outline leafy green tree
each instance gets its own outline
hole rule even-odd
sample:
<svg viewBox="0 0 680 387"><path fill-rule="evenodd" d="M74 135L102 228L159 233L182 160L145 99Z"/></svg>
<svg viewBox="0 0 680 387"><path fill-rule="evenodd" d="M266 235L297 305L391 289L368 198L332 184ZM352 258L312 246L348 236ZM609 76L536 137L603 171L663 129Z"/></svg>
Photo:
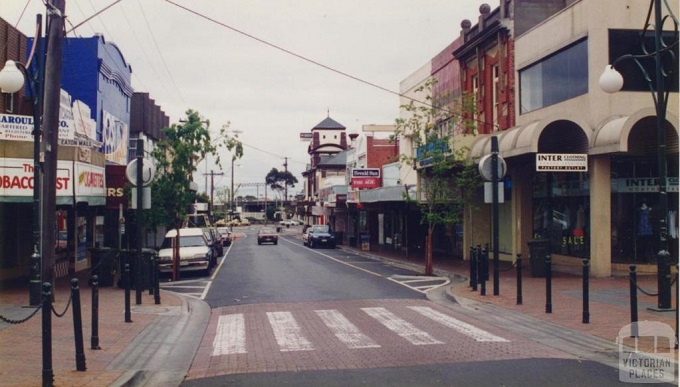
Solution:
<svg viewBox="0 0 680 387"><path fill-rule="evenodd" d="M230 150L240 149L240 156L243 152L239 142L225 135L229 125L223 126L216 140L211 139L209 127L209 121L203 120L199 113L190 109L186 113L186 119L168 128L162 129L167 138L157 142L151 153L157 167L157 174L151 187L152 191L152 209L147 212L147 224L150 228L157 229L160 225L169 228L178 227L188 211L189 205L196 200L196 192L191 189L192 175L196 170L197 164L208 155L214 156L216 164L221 167L221 163L218 152L220 148L225 147Z"/></svg>
<svg viewBox="0 0 680 387"><path fill-rule="evenodd" d="M296 177L292 173L288 171L280 171L276 168L272 168L265 178L265 182L270 188L274 190L280 194L288 190L286 188L293 188L298 181ZM288 199L284 198L284 203Z"/></svg>
<svg viewBox="0 0 680 387"><path fill-rule="evenodd" d="M463 102L459 101L446 106L437 106L432 97L432 92L435 81L430 79L415 91L424 94L425 101L421 102L412 99L408 104L401 106L407 117L396 119L395 130L392 139L404 136L412 139L414 147L417 151L415 155L401 155L402 161L418 169L418 195L416 201L420 207L422 216L421 221L427 228L425 274L431 275L433 271L432 258L433 235L436 226L441 225L447 227L464 221L464 208L469 195L480 186L481 180L473 162L467 159L467 148L456 142L464 136L473 132L474 128L471 121L463 119L465 115Z"/></svg>

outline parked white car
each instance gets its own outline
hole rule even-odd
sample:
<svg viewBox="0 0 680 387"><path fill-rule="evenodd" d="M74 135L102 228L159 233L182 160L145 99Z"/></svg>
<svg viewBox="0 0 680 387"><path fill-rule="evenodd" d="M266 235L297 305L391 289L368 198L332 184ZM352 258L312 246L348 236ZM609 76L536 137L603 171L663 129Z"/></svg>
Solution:
<svg viewBox="0 0 680 387"><path fill-rule="evenodd" d="M287 219L279 222L280 225L285 226L294 226L302 224L302 222L294 219Z"/></svg>
<svg viewBox="0 0 680 387"><path fill-rule="evenodd" d="M211 269L216 265L216 259L202 228L183 228L179 230L179 259L180 271L203 271L207 274L210 274ZM158 252L159 268L160 272L173 272L173 251L178 239L177 236L177 230L174 229L167 232L164 240Z"/></svg>

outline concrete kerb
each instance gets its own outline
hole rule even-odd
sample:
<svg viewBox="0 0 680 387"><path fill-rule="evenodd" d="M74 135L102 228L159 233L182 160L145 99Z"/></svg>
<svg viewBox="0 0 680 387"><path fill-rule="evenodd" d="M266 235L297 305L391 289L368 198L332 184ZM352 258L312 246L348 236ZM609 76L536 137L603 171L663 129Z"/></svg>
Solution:
<svg viewBox="0 0 680 387"><path fill-rule="evenodd" d="M117 386L158 385L181 385L190 368L209 323L211 312L210 306L202 300L177 293L171 293L182 301L181 307L164 307L150 306L138 309L138 313L150 313L158 315L111 363L108 369L127 369L112 385Z"/></svg>

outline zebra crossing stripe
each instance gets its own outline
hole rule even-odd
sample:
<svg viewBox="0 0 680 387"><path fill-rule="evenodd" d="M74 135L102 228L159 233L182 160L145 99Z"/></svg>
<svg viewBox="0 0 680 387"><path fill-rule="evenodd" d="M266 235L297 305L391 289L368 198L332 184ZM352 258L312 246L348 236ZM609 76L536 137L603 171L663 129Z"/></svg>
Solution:
<svg viewBox="0 0 680 387"><path fill-rule="evenodd" d="M384 308L380 307L373 308L360 308L366 313L375 319L387 328L405 339L415 345L445 344L426 333L420 330L406 321L399 318L395 315Z"/></svg>
<svg viewBox="0 0 680 387"><path fill-rule="evenodd" d="M337 310L315 310L316 314L319 316L326 326L334 332L335 336L349 348L351 349L366 348L377 348L381 347L370 338L364 334L341 313Z"/></svg>
<svg viewBox="0 0 680 387"><path fill-rule="evenodd" d="M267 312L267 316L278 344L281 352L300 351L306 351L314 349L310 341L302 335L300 327L290 312Z"/></svg>
<svg viewBox="0 0 680 387"><path fill-rule="evenodd" d="M485 331L474 326L434 310L428 307L424 307L410 306L409 308L428 318L429 318L445 326L455 330L465 335L470 337L479 342L508 342L508 340Z"/></svg>
<svg viewBox="0 0 680 387"><path fill-rule="evenodd" d="M217 331L213 344L213 356L247 353L246 344L244 314L232 314L219 316Z"/></svg>

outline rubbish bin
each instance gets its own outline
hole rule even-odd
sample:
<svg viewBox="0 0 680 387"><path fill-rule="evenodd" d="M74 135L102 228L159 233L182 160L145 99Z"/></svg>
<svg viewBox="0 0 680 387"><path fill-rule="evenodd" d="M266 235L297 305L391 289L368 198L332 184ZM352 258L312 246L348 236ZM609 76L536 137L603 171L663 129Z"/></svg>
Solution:
<svg viewBox="0 0 680 387"><path fill-rule="evenodd" d="M529 240L528 242L530 261L531 271L532 277L546 277L546 266L545 259L548 254L550 254L550 240L546 239Z"/></svg>
<svg viewBox="0 0 680 387"><path fill-rule="evenodd" d="M130 271L130 287L134 289L136 286L137 275L139 273L142 289L146 290L150 283L151 278L150 273L152 259L156 253L155 249L146 248L142 248L142 253L141 262L139 262L139 271L137 269L137 249L121 250L121 265L120 263L121 273L124 269L124 265L128 262ZM118 284L119 287L124 288L125 284L121 275L121 279Z"/></svg>
<svg viewBox="0 0 680 387"><path fill-rule="evenodd" d="M340 231L337 231L333 233L335 236L335 241L336 245L342 245L343 243L344 233Z"/></svg>
<svg viewBox="0 0 680 387"><path fill-rule="evenodd" d="M91 270L91 275L98 275L98 282L100 287L112 286L115 282L116 278L119 274L118 261L118 250L107 247L98 247L90 249L92 261Z"/></svg>

